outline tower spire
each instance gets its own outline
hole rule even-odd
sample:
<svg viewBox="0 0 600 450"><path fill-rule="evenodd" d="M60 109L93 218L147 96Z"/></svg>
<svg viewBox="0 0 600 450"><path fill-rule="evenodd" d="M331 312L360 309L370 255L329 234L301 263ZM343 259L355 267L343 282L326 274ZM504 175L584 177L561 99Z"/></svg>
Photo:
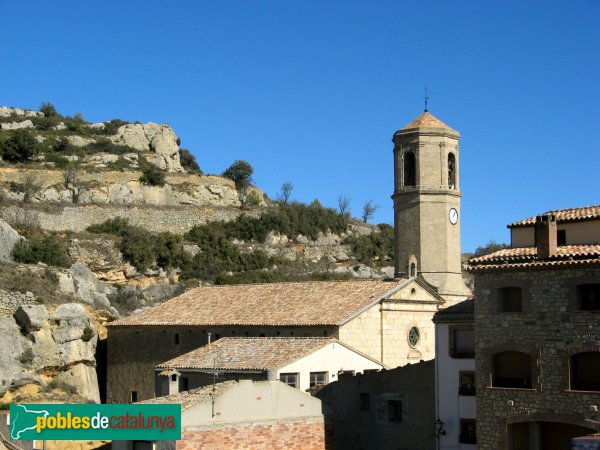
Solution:
<svg viewBox="0 0 600 450"><path fill-rule="evenodd" d="M425 94L424 101L425 105L424 112L428 112L428 89L426 84L424 88L425 90Z"/></svg>

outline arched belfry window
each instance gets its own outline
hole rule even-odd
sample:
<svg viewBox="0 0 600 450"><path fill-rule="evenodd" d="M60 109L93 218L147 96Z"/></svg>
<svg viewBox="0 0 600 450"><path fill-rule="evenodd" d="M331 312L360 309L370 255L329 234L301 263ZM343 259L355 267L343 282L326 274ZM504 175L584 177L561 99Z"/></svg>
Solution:
<svg viewBox="0 0 600 450"><path fill-rule="evenodd" d="M448 187L451 189L456 189L456 159L454 154L449 152L448 157Z"/></svg>
<svg viewBox="0 0 600 450"><path fill-rule="evenodd" d="M404 181L403 186L416 186L416 158L414 152L406 152L404 155Z"/></svg>

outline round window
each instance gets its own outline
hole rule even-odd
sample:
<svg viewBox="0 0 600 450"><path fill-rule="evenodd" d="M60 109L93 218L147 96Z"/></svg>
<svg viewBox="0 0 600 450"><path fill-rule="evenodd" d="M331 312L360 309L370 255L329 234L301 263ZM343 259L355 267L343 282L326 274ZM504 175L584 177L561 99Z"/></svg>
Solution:
<svg viewBox="0 0 600 450"><path fill-rule="evenodd" d="M420 333L418 328L417 327L413 327L409 330L408 335L408 340L409 344L411 347L415 347L418 343L420 339Z"/></svg>

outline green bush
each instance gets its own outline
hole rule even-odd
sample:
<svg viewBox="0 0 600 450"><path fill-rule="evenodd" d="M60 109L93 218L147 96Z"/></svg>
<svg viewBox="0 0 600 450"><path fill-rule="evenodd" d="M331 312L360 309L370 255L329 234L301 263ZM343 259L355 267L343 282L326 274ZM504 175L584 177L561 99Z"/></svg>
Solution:
<svg viewBox="0 0 600 450"><path fill-rule="evenodd" d="M92 233L100 234L102 233L115 235L120 236L127 230L131 227L127 219L120 217L115 218L106 220L105 222L98 224L94 224L87 227L86 230Z"/></svg>
<svg viewBox="0 0 600 450"><path fill-rule="evenodd" d="M33 352L31 348L28 348L20 355L19 360L22 364L27 365L31 364L33 362L34 356Z"/></svg>
<svg viewBox="0 0 600 450"><path fill-rule="evenodd" d="M56 109L52 103L48 102L42 102L39 108L39 111L43 113L45 117L54 117L59 116L59 115Z"/></svg>
<svg viewBox="0 0 600 450"><path fill-rule="evenodd" d="M39 144L28 130L15 130L7 140L3 142L0 151L2 158L10 162L24 162L32 159L39 154L40 149Z"/></svg>
<svg viewBox="0 0 600 450"><path fill-rule="evenodd" d="M191 262L191 258L183 249L183 237L166 232L155 235L141 228L131 226L126 219L118 218L110 219L102 223L89 226L86 230L93 233L102 233L111 234L121 237L120 250L124 259L141 271L145 270L154 265L166 269L185 266Z"/></svg>
<svg viewBox="0 0 600 450"><path fill-rule="evenodd" d="M120 155L122 154L135 152L135 150L130 147L123 145L116 144L106 138L101 138L94 142L90 143L82 148L87 153L107 153Z"/></svg>
<svg viewBox="0 0 600 450"><path fill-rule="evenodd" d="M189 240L199 243L205 235L216 235L231 239L235 238L239 240L264 242L269 232L274 231L294 238L300 234L317 240L319 232L325 233L329 231L340 234L347 229L349 222L347 217L339 214L334 209L324 208L318 201L308 206L300 203L283 204L276 208L272 208L257 218L241 215L233 221L227 222L216 222L193 227L186 236Z"/></svg>
<svg viewBox="0 0 600 450"><path fill-rule="evenodd" d="M105 123L105 127L99 131L107 135L112 135L116 134L118 130L121 126L129 124L130 122L125 121L118 119L114 119L109 122Z"/></svg>
<svg viewBox="0 0 600 450"><path fill-rule="evenodd" d="M394 260L394 231L393 227L387 224L379 224L378 227L380 231L379 233L372 232L370 235L350 236L344 240L344 243L351 246L353 257L364 264L370 264L376 261L380 262Z"/></svg>
<svg viewBox="0 0 600 450"><path fill-rule="evenodd" d="M475 257L483 256L489 254L490 254L503 249L510 248L510 245L503 243L499 243L491 239L485 246L481 246L477 247L473 255Z"/></svg>
<svg viewBox="0 0 600 450"><path fill-rule="evenodd" d="M165 172L152 164L147 164L142 167L142 175L139 180L146 185L155 186L164 186L165 182Z"/></svg>
<svg viewBox="0 0 600 450"><path fill-rule="evenodd" d="M51 236L36 237L36 236L16 243L12 251L12 256L16 262L31 264L36 264L40 262L48 265L62 267L68 267L73 263L70 258L64 245Z"/></svg>
<svg viewBox="0 0 600 450"><path fill-rule="evenodd" d="M189 172L196 173L202 175L203 173L194 156L189 150L185 149L180 149L179 152L180 161L183 168Z"/></svg>
<svg viewBox="0 0 600 450"><path fill-rule="evenodd" d="M251 184L252 180L253 169L251 165L246 161L242 160L236 160L233 164L224 171L222 175L223 176L230 179L234 181L237 189L240 189Z"/></svg>
<svg viewBox="0 0 600 450"><path fill-rule="evenodd" d="M85 342L89 342L95 335L95 333L93 329L89 326L86 326L83 331L81 339Z"/></svg>

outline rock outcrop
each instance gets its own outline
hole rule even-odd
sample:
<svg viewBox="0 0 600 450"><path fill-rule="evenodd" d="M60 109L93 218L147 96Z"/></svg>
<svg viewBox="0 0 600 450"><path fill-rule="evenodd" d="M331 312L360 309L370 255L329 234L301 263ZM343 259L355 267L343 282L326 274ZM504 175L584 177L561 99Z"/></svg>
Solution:
<svg viewBox="0 0 600 450"><path fill-rule="evenodd" d="M15 230L7 223L4 220L0 219L0 261L12 261L11 253L13 248L16 243L23 239L16 230Z"/></svg>
<svg viewBox="0 0 600 450"><path fill-rule="evenodd" d="M0 123L0 129L5 130L12 130L29 128L33 128L33 124L31 120L24 120L26 121L7 123Z"/></svg>
<svg viewBox="0 0 600 450"><path fill-rule="evenodd" d="M45 115L39 111L27 110L19 108L15 108L3 106L0 106L0 117L10 117L11 115L27 117L42 117Z"/></svg>
<svg viewBox="0 0 600 450"><path fill-rule="evenodd" d="M183 172L184 170L181 165L179 155L179 149L177 137L171 128L165 124L160 125L155 123L150 122L145 124L129 124L121 126L115 135L110 138L114 143L131 147L141 152L150 152L154 154L146 156L149 162L169 172Z"/></svg>
<svg viewBox="0 0 600 450"><path fill-rule="evenodd" d="M51 314L44 305L24 305L19 307L13 316L0 316L0 396L25 384L35 384L47 389L60 384L68 386L87 401L100 402L95 357L98 335L97 325L92 315L81 304L67 303L57 306Z"/></svg>
<svg viewBox="0 0 600 450"><path fill-rule="evenodd" d="M158 206L187 206L240 207L240 200L234 182L226 178L215 176L203 176L181 173L171 173L165 176L165 186L150 186L143 184L140 180L142 173L138 171L104 171L100 177L97 172L80 170L75 175L75 180L71 184L77 187L79 194L76 202L81 205L88 204L151 205ZM28 185L36 191L29 194L29 203L73 203L72 193L65 185L65 175L63 171L43 169L33 170L20 170L12 168L0 168L0 195L10 200L23 201L25 194L21 186ZM99 165L105 167L119 158L115 155L107 154L88 156L86 160L94 159ZM128 160L132 166L138 166L138 154L125 154L120 157ZM258 198L263 199L263 192L256 188L252 188ZM260 207L267 204L262 199Z"/></svg>

